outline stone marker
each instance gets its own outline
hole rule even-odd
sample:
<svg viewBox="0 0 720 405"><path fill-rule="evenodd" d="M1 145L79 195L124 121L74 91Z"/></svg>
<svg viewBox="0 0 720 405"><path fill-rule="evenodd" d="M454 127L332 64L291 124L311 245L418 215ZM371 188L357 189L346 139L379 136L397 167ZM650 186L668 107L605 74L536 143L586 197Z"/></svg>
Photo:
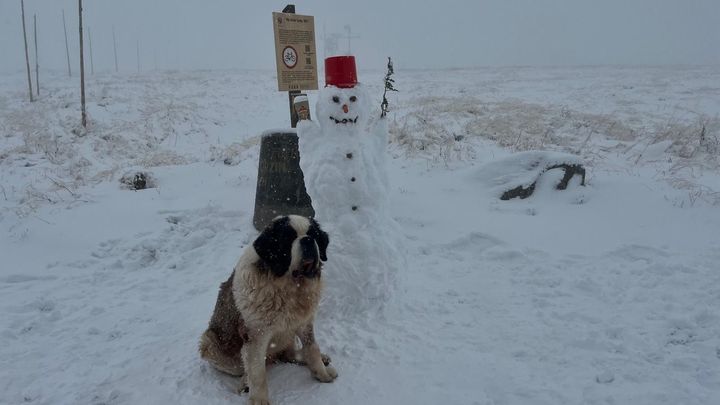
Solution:
<svg viewBox="0 0 720 405"><path fill-rule="evenodd" d="M292 128L282 131L266 132L262 137L260 152L253 224L257 230L262 230L275 217L281 215L295 214L314 218L315 213L309 196L306 191L303 174L299 164L298 139L296 132Z"/></svg>

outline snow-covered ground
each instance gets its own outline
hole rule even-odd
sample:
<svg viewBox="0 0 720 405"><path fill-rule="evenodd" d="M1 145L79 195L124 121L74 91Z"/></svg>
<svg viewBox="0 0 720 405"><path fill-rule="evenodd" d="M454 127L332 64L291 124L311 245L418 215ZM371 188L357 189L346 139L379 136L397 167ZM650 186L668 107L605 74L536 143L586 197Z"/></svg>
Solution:
<svg viewBox="0 0 720 405"><path fill-rule="evenodd" d="M636 68L589 68L506 68L430 71L395 70L398 92L391 95L389 162L392 214L401 227L409 259L391 299L376 313L352 314L338 321L332 307L322 304L316 330L321 347L331 356L340 376L333 384L317 384L305 368L277 364L268 371L273 404L716 404L720 399L720 67ZM276 92L273 71L199 71L94 76L87 84L91 127L80 131L77 80L46 74L40 102L28 103L21 73L0 78L0 404L228 404L246 401L234 392L235 381L210 369L197 355L197 340L208 323L220 282L226 279L241 251L256 235L252 222L260 132L287 124L287 94ZM500 201L484 180L483 166L532 148L575 154L586 165L588 186L552 191L558 172L543 175L533 196L525 200ZM156 187L141 191L123 189L119 178L136 170L150 171ZM380 101L383 72L360 72L360 79Z"/></svg>

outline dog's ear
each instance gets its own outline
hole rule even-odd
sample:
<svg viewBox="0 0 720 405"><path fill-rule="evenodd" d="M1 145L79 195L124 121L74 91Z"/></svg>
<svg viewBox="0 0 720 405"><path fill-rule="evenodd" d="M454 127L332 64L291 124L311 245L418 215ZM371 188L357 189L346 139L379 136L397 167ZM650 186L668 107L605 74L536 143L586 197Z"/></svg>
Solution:
<svg viewBox="0 0 720 405"><path fill-rule="evenodd" d="M292 243L297 236L295 229L290 225L288 216L274 220L254 241L253 246L256 252L269 268L275 276L281 277L288 271L292 259L291 255Z"/></svg>
<svg viewBox="0 0 720 405"><path fill-rule="evenodd" d="M320 259L323 261L327 261L327 248L329 244L329 235L325 232L321 230L319 231L320 235L317 240L318 245L320 253Z"/></svg>
<svg viewBox="0 0 720 405"><path fill-rule="evenodd" d="M319 223L312 218L310 228L307 234L314 238L318 245L320 253L320 259L323 261L327 261L327 248L329 244L329 235L321 229Z"/></svg>

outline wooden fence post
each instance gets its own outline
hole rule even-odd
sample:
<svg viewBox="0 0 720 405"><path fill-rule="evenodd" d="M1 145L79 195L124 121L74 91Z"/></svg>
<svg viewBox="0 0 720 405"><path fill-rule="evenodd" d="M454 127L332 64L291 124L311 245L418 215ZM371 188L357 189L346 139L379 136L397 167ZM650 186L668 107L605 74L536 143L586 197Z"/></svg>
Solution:
<svg viewBox="0 0 720 405"><path fill-rule="evenodd" d="M84 60L83 51L83 44L82 9L82 0L78 0L79 20L79 45L80 65L81 99L81 104L82 124L83 128L87 128L87 118L85 100Z"/></svg>
<svg viewBox="0 0 720 405"><path fill-rule="evenodd" d="M30 101L32 102L34 101L33 96L31 76L31 71L29 61L28 46L27 42L26 29L24 7L24 0L21 0L21 12L23 32L24 43L26 63L27 76L29 89L29 93Z"/></svg>

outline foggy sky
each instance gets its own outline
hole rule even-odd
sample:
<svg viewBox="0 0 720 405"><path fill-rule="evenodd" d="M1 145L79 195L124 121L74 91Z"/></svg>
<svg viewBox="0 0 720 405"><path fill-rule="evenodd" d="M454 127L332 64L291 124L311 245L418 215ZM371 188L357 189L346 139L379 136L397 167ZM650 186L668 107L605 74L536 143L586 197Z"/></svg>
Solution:
<svg viewBox="0 0 720 405"><path fill-rule="evenodd" d="M386 56L392 56L398 67L425 68L518 65L595 65L720 64L720 0L445 0L432 2L379 0L314 0L295 2L298 14L315 15L317 48L320 64L323 57L323 38L336 33L346 35L346 24L357 37L350 42L360 68L383 68ZM136 45L139 40L142 70L177 69L275 68L271 12L281 10L286 3L251 0L84 0L86 29L91 31L96 71L114 71L112 48L112 26L116 30L120 71L137 71ZM41 69L66 70L66 62L61 10L65 8L74 74L78 69L77 0L25 0L29 42L32 44L32 15L38 14L40 62ZM24 70L24 55L20 17L20 0L0 0L0 73ZM338 54L347 52L347 38L338 42Z"/></svg>

